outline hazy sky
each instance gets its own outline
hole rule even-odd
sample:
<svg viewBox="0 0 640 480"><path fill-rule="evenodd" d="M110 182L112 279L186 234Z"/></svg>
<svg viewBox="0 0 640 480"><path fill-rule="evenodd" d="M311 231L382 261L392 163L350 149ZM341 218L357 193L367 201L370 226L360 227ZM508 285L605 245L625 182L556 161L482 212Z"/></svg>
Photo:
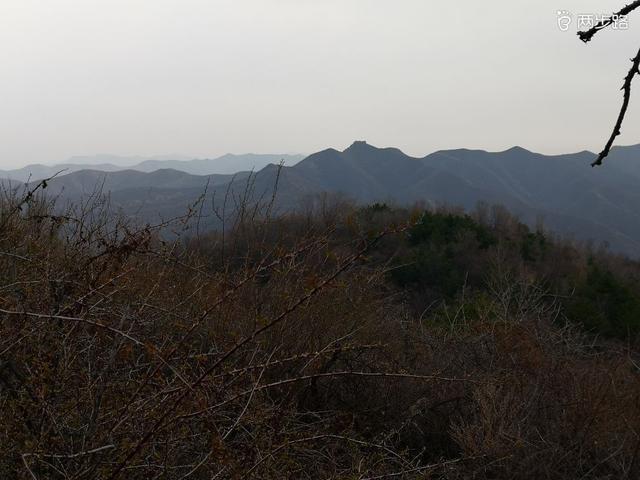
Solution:
<svg viewBox="0 0 640 480"><path fill-rule="evenodd" d="M379 146L395 146L419 156L444 148L466 147L500 150L516 144L542 152L565 152L586 149L599 150L610 132L621 101L619 88L640 43L640 15L631 18L629 31L602 31L588 47L577 40L575 24L565 33L557 26L557 10L575 13L608 13L625 1L531 0L152 0L0 0L0 168L36 162L62 161L70 156L103 153L142 155L177 153L196 156L212 156L228 152L308 153L328 147L344 148L357 138ZM620 143L640 143L640 80Z"/></svg>

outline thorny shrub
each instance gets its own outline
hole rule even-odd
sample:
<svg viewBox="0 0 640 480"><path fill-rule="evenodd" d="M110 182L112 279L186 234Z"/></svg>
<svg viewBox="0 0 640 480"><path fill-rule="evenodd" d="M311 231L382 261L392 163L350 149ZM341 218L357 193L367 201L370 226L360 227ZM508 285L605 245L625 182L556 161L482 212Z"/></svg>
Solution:
<svg viewBox="0 0 640 480"><path fill-rule="evenodd" d="M640 473L640 381L635 351L621 343L597 341L564 322L555 300L527 277L506 278L495 268L485 294L459 295L446 305L417 311L404 301L404 290L389 280L395 252L405 248L406 226L416 215L377 215L375 221L348 205L280 216L258 215L232 223L227 232L189 237L188 219L179 218L154 226L136 227L97 201L62 212L38 192L14 190L4 192L0 210L0 478L62 479L169 478L350 478L637 478ZM168 228L180 234L171 238L163 234Z"/></svg>

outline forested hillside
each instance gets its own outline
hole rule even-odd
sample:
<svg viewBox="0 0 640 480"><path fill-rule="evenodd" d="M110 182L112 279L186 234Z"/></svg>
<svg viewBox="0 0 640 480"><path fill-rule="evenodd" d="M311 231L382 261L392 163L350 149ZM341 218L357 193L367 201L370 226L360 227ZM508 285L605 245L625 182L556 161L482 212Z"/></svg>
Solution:
<svg viewBox="0 0 640 480"><path fill-rule="evenodd" d="M530 230L501 207L480 207L468 214L447 209L395 208L380 203L360 207L325 195L295 214L275 215L270 201L239 205L220 232L203 234L187 227L197 208L168 224L139 227L102 211L100 204L78 205L60 214L39 191L4 192L0 207L0 478L114 479L119 478L292 478L514 479L637 478L640 474L640 356L637 349L640 330L640 264L558 238L542 228ZM168 228L174 232L171 242L158 233Z"/></svg>

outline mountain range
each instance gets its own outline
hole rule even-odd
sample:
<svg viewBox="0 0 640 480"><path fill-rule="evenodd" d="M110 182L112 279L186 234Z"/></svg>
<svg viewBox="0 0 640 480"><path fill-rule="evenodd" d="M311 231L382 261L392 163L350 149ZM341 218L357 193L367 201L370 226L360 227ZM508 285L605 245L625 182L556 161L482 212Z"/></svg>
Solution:
<svg viewBox="0 0 640 480"><path fill-rule="evenodd" d="M404 204L422 201L430 205L449 204L471 210L480 202L503 205L527 223L533 224L541 219L548 230L577 239L606 242L613 251L640 258L640 146L615 147L604 166L595 169L589 166L596 154L585 151L572 154L548 156L517 147L501 152L462 149L439 151L421 158L412 157L395 148L377 148L360 140L343 151L329 149L313 154L290 166L268 165L252 175L251 188L254 198L271 196L277 181L277 205L280 210L297 208L304 197L323 192L340 192L360 203L385 202ZM184 171L189 162L170 162L175 168L163 168L149 172L130 170L109 172L93 170L76 171L50 180L47 191L71 200L81 199L100 185L104 193L109 193L112 203L126 213L146 220L179 215L208 188L209 202L227 191L234 198L246 191L246 181L250 175L247 171L236 174L197 175ZM149 169L168 164L147 163ZM191 171L202 172L197 165Z"/></svg>
<svg viewBox="0 0 640 480"><path fill-rule="evenodd" d="M235 155L231 153L212 159L192 159L182 156L164 156L148 158L142 157L122 157L110 155L99 155L84 157L72 157L67 162L53 165L35 164L12 170L0 170L0 178L24 182L37 181L51 177L57 174L68 174L84 170L92 170L106 172L114 172L126 169L144 172L151 172L162 169L173 169L196 175L208 175L231 174L241 171L257 171L272 163L283 163L291 166L303 159L304 155L252 154Z"/></svg>

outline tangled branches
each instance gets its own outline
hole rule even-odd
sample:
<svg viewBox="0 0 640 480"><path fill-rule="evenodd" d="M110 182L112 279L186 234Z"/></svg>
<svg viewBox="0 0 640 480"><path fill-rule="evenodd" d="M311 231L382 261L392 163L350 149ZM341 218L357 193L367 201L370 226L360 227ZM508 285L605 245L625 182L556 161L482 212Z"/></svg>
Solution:
<svg viewBox="0 0 640 480"><path fill-rule="evenodd" d="M437 312L416 312L390 280L391 259L404 248L404 229L417 212L382 212L380 217L348 205L282 216L252 214L227 232L167 240L160 233L167 224L137 227L122 219L106 217L88 207L60 213L42 197L21 194L0 200L0 271L0 478L55 479L116 479L131 478L208 479L355 478L359 479L492 478L632 478L639 473L637 433L640 429L637 374L630 353L582 354L582 337L556 325L557 311L540 288L496 270L489 290L472 305L462 298L460 305Z"/></svg>

